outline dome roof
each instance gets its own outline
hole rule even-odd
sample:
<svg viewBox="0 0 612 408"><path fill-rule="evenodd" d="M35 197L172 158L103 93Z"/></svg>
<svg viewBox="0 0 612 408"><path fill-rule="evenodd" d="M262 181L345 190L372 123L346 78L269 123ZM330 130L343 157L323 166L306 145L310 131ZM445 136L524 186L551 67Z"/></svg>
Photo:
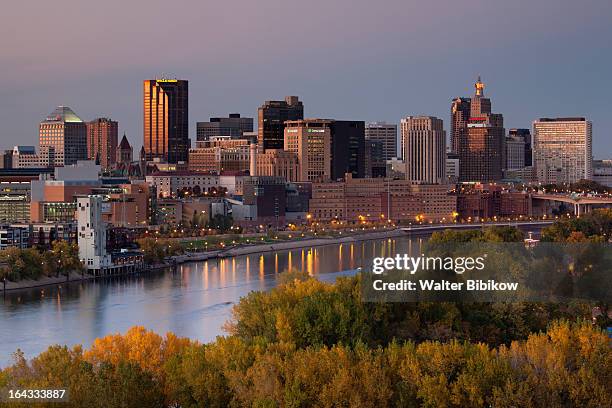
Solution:
<svg viewBox="0 0 612 408"><path fill-rule="evenodd" d="M47 116L45 122L72 122L83 123L82 119L76 115L72 109L66 106L58 106L52 113Z"/></svg>

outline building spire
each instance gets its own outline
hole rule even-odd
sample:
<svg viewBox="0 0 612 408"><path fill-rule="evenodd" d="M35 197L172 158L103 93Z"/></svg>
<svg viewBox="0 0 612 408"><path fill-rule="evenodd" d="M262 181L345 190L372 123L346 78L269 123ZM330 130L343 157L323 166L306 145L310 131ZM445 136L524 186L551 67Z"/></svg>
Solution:
<svg viewBox="0 0 612 408"><path fill-rule="evenodd" d="M474 86L475 86L475 95L478 96L484 96L484 92L485 84L481 81L481 77L482 76L478 75L477 81Z"/></svg>

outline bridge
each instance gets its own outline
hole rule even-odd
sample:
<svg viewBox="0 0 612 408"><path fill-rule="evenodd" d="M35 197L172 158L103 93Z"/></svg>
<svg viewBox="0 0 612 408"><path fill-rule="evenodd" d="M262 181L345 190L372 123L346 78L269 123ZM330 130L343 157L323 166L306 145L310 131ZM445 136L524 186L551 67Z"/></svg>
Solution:
<svg viewBox="0 0 612 408"><path fill-rule="evenodd" d="M539 230L547 226L552 224L555 220L536 220L532 221L483 222L463 223L443 224L431 224L413 225L406 227L400 227L402 231L413 233L428 233L439 230L452 229L475 229L496 226L510 226L528 230L534 229L535 230Z"/></svg>
<svg viewBox="0 0 612 408"><path fill-rule="evenodd" d="M532 194L532 200L543 200L561 202L572 205L574 209L574 214L578 216L592 211L593 207L612 207L612 197L604 196L584 196L576 194L543 194Z"/></svg>

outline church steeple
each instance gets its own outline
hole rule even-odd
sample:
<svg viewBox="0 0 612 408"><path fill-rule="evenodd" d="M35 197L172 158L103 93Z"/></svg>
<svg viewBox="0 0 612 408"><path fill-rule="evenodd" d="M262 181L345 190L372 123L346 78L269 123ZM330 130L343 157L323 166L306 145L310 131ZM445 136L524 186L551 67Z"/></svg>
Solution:
<svg viewBox="0 0 612 408"><path fill-rule="evenodd" d="M485 85L481 80L480 74L477 79L477 81L474 86L475 86L475 96L481 97L484 96L484 91Z"/></svg>

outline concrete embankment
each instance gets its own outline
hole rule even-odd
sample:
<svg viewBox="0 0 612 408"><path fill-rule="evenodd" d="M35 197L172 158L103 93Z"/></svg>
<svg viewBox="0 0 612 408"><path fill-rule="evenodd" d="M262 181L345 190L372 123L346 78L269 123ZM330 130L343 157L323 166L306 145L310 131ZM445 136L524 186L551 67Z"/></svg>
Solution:
<svg viewBox="0 0 612 408"><path fill-rule="evenodd" d="M351 235L340 237L332 237L310 238L300 240L261 244L245 245L241 245L220 251L214 251L203 253L195 253L176 256L174 259L178 264L189 262L197 262L211 259L233 257L266 252L283 251L303 248L354 242L383 239L408 235L404 231L397 229L396 230L372 232Z"/></svg>

